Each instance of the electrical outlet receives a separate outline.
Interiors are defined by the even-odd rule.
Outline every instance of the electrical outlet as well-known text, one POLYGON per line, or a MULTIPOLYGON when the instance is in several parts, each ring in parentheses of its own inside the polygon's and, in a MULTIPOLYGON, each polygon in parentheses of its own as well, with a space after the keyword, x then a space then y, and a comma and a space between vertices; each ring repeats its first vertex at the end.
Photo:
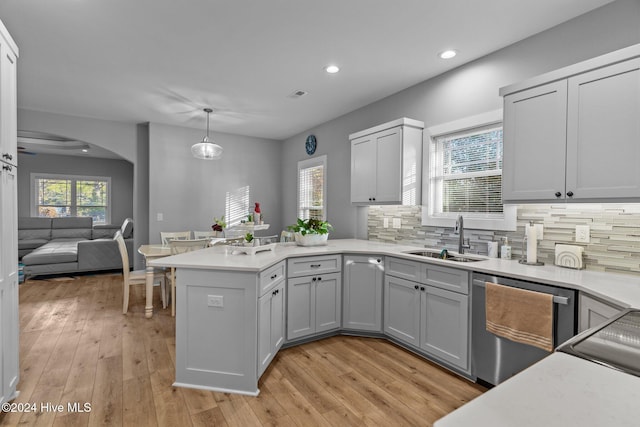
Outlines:
POLYGON ((401 227, 401 218, 393 218, 392 227, 395 229, 400 229, 401 227))
POLYGON ((575 241, 578 243, 589 243, 590 241, 590 227, 587 225, 576 225, 576 236, 575 241))
POLYGON ((157 213, 157 221, 163 221, 163 213, 157 213))
POLYGON ((389 226, 389 218, 385 217, 383 219, 383 228, 388 228, 389 226))
POLYGON ((207 298, 207 305, 210 307, 215 307, 222 308, 224 305, 223 296, 213 295, 208 295, 207 298))

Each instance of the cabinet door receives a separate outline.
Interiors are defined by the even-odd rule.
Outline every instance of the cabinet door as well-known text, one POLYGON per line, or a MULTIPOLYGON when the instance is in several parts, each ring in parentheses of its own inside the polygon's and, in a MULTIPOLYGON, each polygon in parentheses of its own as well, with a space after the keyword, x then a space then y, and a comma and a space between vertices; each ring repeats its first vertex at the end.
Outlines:
POLYGON ((384 282, 385 301, 384 320, 384 332, 389 335, 414 346, 419 346, 420 308, 420 295, 419 286, 417 283, 389 276, 386 276, 384 282))
POLYGON ((368 256, 358 256, 346 255, 344 259, 343 278, 344 276, 343 293, 343 328, 378 332, 382 332, 382 298, 383 276, 383 264, 382 257, 368 256))
POLYGON ((620 313, 622 308, 614 305, 602 302, 583 293, 580 293, 579 300, 579 328, 578 332, 582 332, 586 330, 600 325, 610 318, 620 313))
POLYGON ((640 198, 640 95, 640 57, 570 78, 568 86, 567 169, 566 193, 573 192, 573 199, 607 198, 640 198))
POLYGON ((0 36, 0 143, 0 160, 9 163, 13 165, 17 165, 17 98, 16 89, 17 85, 16 76, 16 57, 8 46, 0 36))
POLYGON ((310 275, 305 277, 293 278, 288 279, 287 284, 287 339, 290 340, 306 336, 315 332, 314 326, 315 318, 315 283, 310 275))
POLYGON ((351 203, 371 203, 376 193, 376 160, 377 162, 376 142, 372 135, 368 135, 351 141, 351 203))
POLYGON ((552 200, 565 197, 565 164, 566 130, 567 81, 561 81, 505 96, 504 101, 503 146, 503 201, 538 200, 552 200))
POLYGON ((0 402, 5 402, 14 398, 19 377, 19 329, 18 306, 18 271, 17 230, 16 170, 16 168, 7 164, 0 162, 0 212, 0 379, 1 383, 0 402))
POLYGON ((341 326, 341 281, 340 274, 336 273, 326 274, 314 277, 315 291, 315 332, 318 333, 342 327, 341 326))
POLYGON ((259 298, 258 303, 258 378, 260 377, 273 357, 271 342, 272 301, 272 293, 270 292, 259 298))
POLYGON ((284 342, 285 332, 285 312, 284 308, 285 292, 285 281, 284 281, 274 289, 275 294, 272 295, 271 300, 271 336, 270 340, 274 355, 280 348, 284 342))
POLYGON ((258 378, 260 377, 284 342, 284 279, 276 287, 266 294, 259 298, 258 311, 258 378))
POLYGON ((377 156, 376 165, 376 184, 375 203, 393 203, 402 204, 402 127, 397 127, 374 134, 376 141, 377 156))
POLYGON ((469 315, 468 296, 453 292, 429 286, 422 286, 421 291, 421 307, 422 315, 420 347, 427 352, 442 360, 467 371, 468 367, 469 327, 468 329, 469 315))

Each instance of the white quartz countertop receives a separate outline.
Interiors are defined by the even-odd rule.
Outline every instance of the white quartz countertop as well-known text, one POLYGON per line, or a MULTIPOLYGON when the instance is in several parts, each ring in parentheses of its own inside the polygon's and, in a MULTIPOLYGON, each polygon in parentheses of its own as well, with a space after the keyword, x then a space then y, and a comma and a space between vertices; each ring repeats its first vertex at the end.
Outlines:
POLYGON ((554 353, 532 366, 437 421, 435 427, 489 426, 494 427, 519 427, 612 426, 620 427, 640 425, 640 378, 629 374, 624 373, 563 353, 554 353))
MULTIPOLYGON (((436 422, 436 427, 475 426, 509 427, 582 425, 587 426, 640 426, 640 378, 627 374, 563 353, 554 353, 541 361, 436 422)), ((489 259, 468 263, 459 263, 407 254, 405 252, 425 248, 413 246, 389 244, 357 239, 330 239, 327 246, 302 247, 291 244, 278 244, 273 251, 260 252, 254 255, 228 254, 223 246, 157 259, 150 262, 150 266, 223 270, 260 271, 276 263, 291 257, 337 254, 363 254, 400 257, 418 261, 569 288, 583 291, 622 307, 640 308, 640 276, 573 270, 552 265, 536 266, 522 265, 516 260, 489 259)))
POLYGON ((291 257, 352 253, 402 257, 418 261, 526 280, 584 291, 590 294, 625 308, 631 307, 640 308, 640 276, 597 272, 564 268, 553 265, 531 266, 521 264, 516 260, 507 260, 487 258, 481 262, 459 263, 407 254, 407 251, 425 249, 422 247, 390 244, 358 239, 329 239, 327 246, 303 247, 290 243, 286 244, 277 244, 274 250, 259 252, 253 255, 227 253, 224 246, 216 246, 203 250, 152 260, 149 265, 157 267, 193 268, 202 269, 253 271, 258 272, 278 262, 291 257))

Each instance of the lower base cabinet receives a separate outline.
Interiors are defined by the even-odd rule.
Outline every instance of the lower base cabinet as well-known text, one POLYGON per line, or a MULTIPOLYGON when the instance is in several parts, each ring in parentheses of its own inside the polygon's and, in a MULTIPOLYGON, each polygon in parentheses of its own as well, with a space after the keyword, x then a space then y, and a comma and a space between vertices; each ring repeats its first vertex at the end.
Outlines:
POLYGON ((259 298, 258 309, 258 379, 268 366, 284 342, 285 332, 285 312, 284 308, 285 294, 285 281, 283 280, 276 287, 259 298))
MULTIPOLYGON (((423 283, 396 277, 386 274, 384 282, 384 332, 389 335, 413 347, 465 372, 469 372, 469 295, 456 292, 425 284, 431 281, 429 272, 446 278, 448 274, 452 279, 452 283, 443 283, 445 287, 459 284, 466 274, 454 269, 438 267, 430 271, 427 267, 419 276, 425 278, 423 283)), ((412 265, 407 264, 407 272, 412 265)))
POLYGON ((579 296, 579 328, 578 332, 582 332, 586 330, 597 326, 603 323, 608 319, 619 313, 624 308, 607 303, 581 292, 579 296))
POLYGON ((382 256, 352 255, 345 255, 343 265, 343 318, 342 327, 349 330, 373 332, 382 332, 382 308, 384 265, 382 256))
POLYGON ((329 273, 310 276, 297 277, 288 279, 287 288, 287 339, 292 340, 340 328, 341 324, 341 273, 329 273))

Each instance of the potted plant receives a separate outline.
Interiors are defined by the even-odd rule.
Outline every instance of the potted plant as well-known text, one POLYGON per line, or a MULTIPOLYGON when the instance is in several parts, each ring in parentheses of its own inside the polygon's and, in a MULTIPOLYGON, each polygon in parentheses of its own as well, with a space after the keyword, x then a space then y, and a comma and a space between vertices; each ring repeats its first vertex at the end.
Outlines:
POLYGON ((305 246, 309 246, 326 245, 327 243, 329 232, 333 227, 327 222, 323 220, 311 218, 305 220, 298 218, 297 223, 287 227, 288 230, 293 232, 298 245, 305 246))
POLYGON ((254 237, 252 233, 248 232, 244 237, 245 242, 245 246, 254 246, 254 237))
POLYGON ((220 219, 214 217, 213 222, 214 220, 214 224, 212 226, 212 230, 216 233, 216 237, 223 237, 224 235, 224 230, 226 227, 226 222, 223 215, 220 219))

